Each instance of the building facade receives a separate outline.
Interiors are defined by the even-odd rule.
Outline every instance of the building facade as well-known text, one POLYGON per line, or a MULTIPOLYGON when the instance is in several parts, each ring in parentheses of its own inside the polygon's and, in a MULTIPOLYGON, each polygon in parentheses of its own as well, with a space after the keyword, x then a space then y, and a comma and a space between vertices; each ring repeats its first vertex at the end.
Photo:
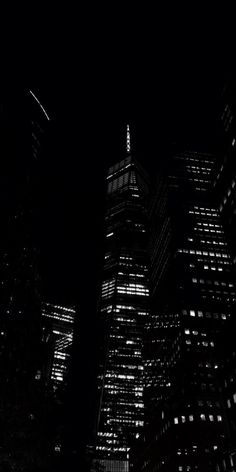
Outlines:
POLYGON ((171 156, 163 173, 163 177, 159 177, 150 211, 150 295, 151 317, 146 329, 145 370, 145 392, 146 418, 145 431, 138 449, 134 453, 134 471, 188 471, 192 470, 211 471, 223 470, 222 459, 228 451, 230 436, 226 405, 222 394, 221 377, 225 367, 222 353, 221 336, 231 321, 236 294, 232 270, 233 264, 219 210, 213 198, 212 189, 218 166, 213 155, 196 152, 179 152, 171 156))

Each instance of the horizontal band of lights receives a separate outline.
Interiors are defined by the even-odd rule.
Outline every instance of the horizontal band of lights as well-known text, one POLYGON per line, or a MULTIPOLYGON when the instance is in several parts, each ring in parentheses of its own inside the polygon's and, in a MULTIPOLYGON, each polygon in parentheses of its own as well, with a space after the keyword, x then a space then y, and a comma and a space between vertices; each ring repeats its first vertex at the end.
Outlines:
POLYGON ((149 294, 149 289, 147 289, 144 285, 140 284, 127 283, 122 285, 117 286, 117 292, 121 294, 127 294, 144 296, 148 296, 149 294))
POLYGON ((188 421, 192 422, 192 421, 196 420, 199 421, 207 421, 214 422, 212 421, 222 422, 222 416, 220 415, 216 415, 208 414, 210 415, 205 414, 201 414, 199 415, 189 415, 187 416, 183 415, 179 417, 175 417, 174 420, 174 424, 178 424, 185 423, 188 421))

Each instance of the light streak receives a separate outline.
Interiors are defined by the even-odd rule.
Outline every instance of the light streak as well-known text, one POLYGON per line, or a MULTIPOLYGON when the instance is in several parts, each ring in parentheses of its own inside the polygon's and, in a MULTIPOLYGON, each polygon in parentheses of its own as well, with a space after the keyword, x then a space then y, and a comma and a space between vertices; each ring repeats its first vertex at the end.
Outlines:
POLYGON ((39 105, 47 119, 48 120, 50 121, 50 119, 46 111, 38 99, 35 95, 30 89, 29 92, 33 97, 35 100, 39 105))

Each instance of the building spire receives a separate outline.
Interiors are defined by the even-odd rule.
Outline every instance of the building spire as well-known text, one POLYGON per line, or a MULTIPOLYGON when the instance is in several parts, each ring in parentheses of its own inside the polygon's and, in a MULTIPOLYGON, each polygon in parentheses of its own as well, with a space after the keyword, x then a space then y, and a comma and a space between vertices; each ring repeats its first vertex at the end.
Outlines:
POLYGON ((126 151, 128 155, 131 151, 131 146, 130 133, 130 129, 129 124, 127 124, 126 131, 126 151))

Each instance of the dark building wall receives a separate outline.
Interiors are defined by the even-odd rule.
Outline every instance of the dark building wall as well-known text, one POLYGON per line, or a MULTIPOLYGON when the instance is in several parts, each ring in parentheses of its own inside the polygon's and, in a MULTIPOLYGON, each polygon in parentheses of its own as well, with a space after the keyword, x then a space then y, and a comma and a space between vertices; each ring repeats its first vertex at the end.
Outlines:
POLYGON ((49 405, 45 392, 44 366, 47 361, 47 340, 43 334, 41 322, 40 287, 38 222, 39 218, 40 167, 39 154, 43 133, 47 128, 47 120, 38 104, 28 91, 17 91, 9 93, 5 90, 1 101, 0 124, 1 173, 0 205, 2 228, 0 242, 0 251, 1 349, 0 364, 1 392, 0 397, 1 405, 2 439, 0 460, 12 466, 27 470, 41 466, 47 459, 47 455, 52 444, 49 429, 44 437, 42 432, 46 419, 46 411, 49 405), (33 143, 37 139, 38 143, 37 154, 33 150, 33 143), (37 134, 35 126, 41 129, 37 134))

